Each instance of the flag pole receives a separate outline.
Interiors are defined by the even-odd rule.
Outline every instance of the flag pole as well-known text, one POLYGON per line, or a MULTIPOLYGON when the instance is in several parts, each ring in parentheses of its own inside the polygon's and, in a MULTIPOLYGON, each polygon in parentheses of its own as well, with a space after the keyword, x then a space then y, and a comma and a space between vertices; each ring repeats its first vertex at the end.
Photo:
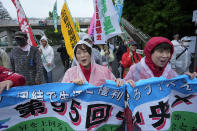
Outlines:
POLYGON ((33 32, 33 28, 32 30, 31 24, 30 24, 28 19, 22 6, 21 5, 20 0, 19 0, 20 6, 22 9, 26 19, 27 19, 27 20, 32 31, 33 36, 37 45, 41 45, 40 44, 36 37, 35 38, 35 34, 33 32))

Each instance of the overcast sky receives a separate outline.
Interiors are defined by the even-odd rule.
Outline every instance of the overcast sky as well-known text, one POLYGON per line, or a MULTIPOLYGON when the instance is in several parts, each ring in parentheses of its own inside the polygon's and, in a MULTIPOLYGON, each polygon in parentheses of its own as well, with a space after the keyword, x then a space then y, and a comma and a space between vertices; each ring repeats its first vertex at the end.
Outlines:
MULTIPOLYGON (((26 15, 29 19, 31 17, 40 18, 45 18, 49 16, 49 11, 52 11, 54 6, 55 0, 20 0, 20 2, 24 10, 26 15)), ((68 6, 70 10, 72 17, 92 17, 94 11, 93 4, 93 0, 67 0, 68 6)), ((16 9, 12 2, 12 0, 0 0, 5 8, 6 8, 12 18, 17 18, 16 9)), ((60 15, 64 2, 64 0, 57 0, 57 7, 58 15, 60 15)))

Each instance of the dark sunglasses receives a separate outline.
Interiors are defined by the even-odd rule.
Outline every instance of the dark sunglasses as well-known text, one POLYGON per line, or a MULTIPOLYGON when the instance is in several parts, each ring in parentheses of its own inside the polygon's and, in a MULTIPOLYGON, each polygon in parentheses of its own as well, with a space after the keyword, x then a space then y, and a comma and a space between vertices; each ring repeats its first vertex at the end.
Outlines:
POLYGON ((15 40, 18 41, 25 40, 25 38, 23 37, 15 37, 15 40))
POLYGON ((23 43, 21 42, 25 43, 26 41, 26 39, 22 37, 15 37, 15 41, 18 43, 23 43))

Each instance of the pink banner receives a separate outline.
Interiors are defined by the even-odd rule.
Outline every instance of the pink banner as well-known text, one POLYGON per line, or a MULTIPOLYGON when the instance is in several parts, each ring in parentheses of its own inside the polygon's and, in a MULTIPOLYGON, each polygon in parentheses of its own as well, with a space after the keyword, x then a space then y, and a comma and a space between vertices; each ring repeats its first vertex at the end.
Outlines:
POLYGON ((95 15, 94 13, 91 21, 90 26, 88 30, 88 34, 91 36, 95 35, 94 34, 94 23, 95 19, 95 15))
POLYGON ((35 40, 30 26, 28 22, 24 12, 19 1, 20 0, 12 0, 12 1, 15 6, 17 10, 17 15, 18 21, 21 31, 27 33, 28 41, 29 44, 33 46, 37 46, 37 44, 35 40))

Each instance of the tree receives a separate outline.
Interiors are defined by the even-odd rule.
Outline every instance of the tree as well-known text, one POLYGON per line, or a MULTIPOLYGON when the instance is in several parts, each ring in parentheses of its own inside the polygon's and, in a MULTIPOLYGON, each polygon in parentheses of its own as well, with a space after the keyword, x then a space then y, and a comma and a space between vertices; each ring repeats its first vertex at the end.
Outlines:
POLYGON ((48 38, 49 39, 50 39, 52 43, 49 44, 52 45, 59 45, 61 40, 62 40, 63 37, 62 36, 61 30, 57 30, 59 31, 56 33, 54 32, 54 28, 48 28, 44 31, 45 33, 48 38))
POLYGON ((171 39, 173 35, 174 34, 178 33, 182 35, 182 36, 187 35, 194 35, 194 23, 192 23, 192 18, 193 10, 195 10, 197 6, 197 1, 190 0, 184 1, 186 0, 148 0, 150 1, 144 0, 133 0, 131 1, 124 1, 123 16, 125 18, 129 21, 137 28, 150 35, 151 36, 163 36, 167 37, 171 39))
MULTIPOLYGON (((53 42, 49 44, 53 45, 57 45, 61 43, 59 42, 64 38, 62 36, 61 29, 58 30, 58 32, 54 32, 54 28, 46 28, 48 29, 44 29, 46 30, 44 31, 46 35, 48 38, 49 39, 53 42)), ((53 15, 52 11, 49 11, 49 15, 48 19, 53 19, 53 15)), ((58 20, 60 18, 58 15, 58 20)))
MULTIPOLYGON (((51 42, 50 45, 57 45, 61 43, 60 41, 63 39, 61 31, 61 29, 58 30, 58 32, 54 32, 54 28, 48 28, 44 30, 45 33, 49 40, 50 38, 51 42)), ((48 19, 53 19, 53 15, 52 11, 49 11, 49 15, 48 19)), ((59 15, 58 18, 59 19, 60 19, 59 15)))
POLYGON ((53 14, 50 10, 49 12, 49 18, 52 19, 53 18, 53 14))
POLYGON ((11 18, 8 12, 3 6, 2 2, 0 0, 0 19, 6 19, 10 20, 11 18))

